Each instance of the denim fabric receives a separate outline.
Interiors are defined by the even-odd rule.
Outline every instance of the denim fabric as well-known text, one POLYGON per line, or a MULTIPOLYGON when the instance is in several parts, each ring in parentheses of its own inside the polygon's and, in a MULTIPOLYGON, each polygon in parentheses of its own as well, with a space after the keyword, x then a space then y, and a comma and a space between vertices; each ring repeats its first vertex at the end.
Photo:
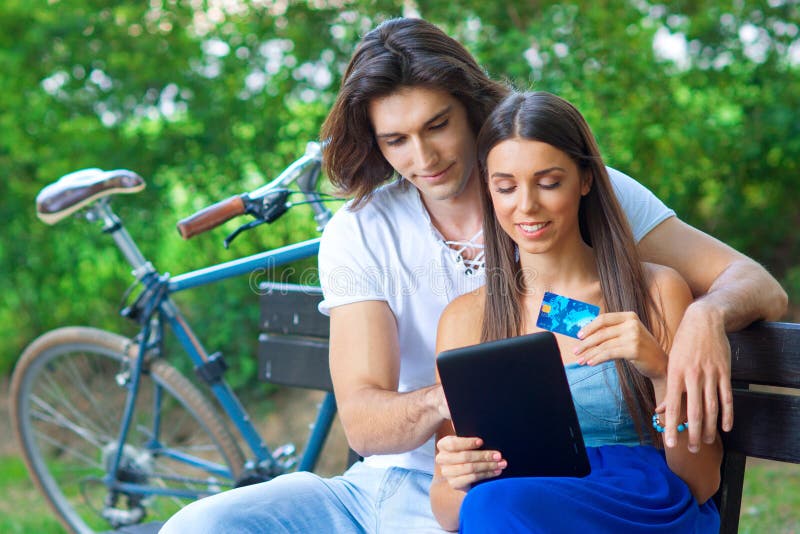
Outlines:
POLYGON ((191 503, 176 514, 161 529, 161 534, 210 533, 357 533, 370 534, 405 532, 442 534, 442 530, 432 515, 429 499, 430 474, 401 468, 376 468, 357 463, 341 476, 325 479, 311 473, 301 472, 283 475, 269 482, 232 490, 191 503))
POLYGON ((587 366, 574 363, 565 366, 567 376, 584 440, 587 447, 617 444, 635 446, 640 444, 634 424, 621 393, 614 362, 610 361, 596 366, 587 366))

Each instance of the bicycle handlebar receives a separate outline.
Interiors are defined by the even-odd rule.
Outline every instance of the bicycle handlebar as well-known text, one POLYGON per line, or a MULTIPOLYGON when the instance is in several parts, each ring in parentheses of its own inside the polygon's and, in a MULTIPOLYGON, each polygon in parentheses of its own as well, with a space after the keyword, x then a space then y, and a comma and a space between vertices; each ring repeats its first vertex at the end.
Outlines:
POLYGON ((177 223, 177 228, 183 239, 188 239, 194 236, 214 228, 235 217, 246 213, 244 195, 236 195, 207 207, 196 213, 183 219, 177 223))
POLYGON ((308 142, 305 154, 290 165, 277 177, 267 184, 251 192, 231 197, 208 207, 178 222, 177 227, 179 232, 185 240, 201 233, 212 229, 237 216, 249 213, 262 222, 272 222, 282 215, 292 204, 286 202, 289 192, 287 188, 293 183, 299 188, 298 192, 303 194, 315 213, 315 217, 320 229, 325 226, 331 215, 330 211, 324 205, 316 188, 320 172, 322 156, 320 143, 308 142))

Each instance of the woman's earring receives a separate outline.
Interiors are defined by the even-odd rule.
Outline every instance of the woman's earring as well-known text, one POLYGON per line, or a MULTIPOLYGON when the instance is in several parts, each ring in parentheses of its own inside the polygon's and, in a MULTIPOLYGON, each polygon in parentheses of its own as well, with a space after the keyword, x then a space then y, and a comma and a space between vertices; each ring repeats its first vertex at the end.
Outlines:
POLYGON ((514 244, 514 250, 515 262, 518 263, 520 259, 519 248, 517 244, 514 244))

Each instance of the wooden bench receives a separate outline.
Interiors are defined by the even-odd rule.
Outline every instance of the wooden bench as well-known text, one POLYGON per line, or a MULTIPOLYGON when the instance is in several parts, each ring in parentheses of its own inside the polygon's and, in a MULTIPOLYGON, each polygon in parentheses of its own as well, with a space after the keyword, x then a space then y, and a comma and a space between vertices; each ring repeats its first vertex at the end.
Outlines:
POLYGON ((730 334, 732 378, 734 402, 734 426, 731 432, 723 434, 725 453, 722 469, 722 483, 715 499, 721 512, 721 534, 732 534, 738 531, 746 457, 762 458, 783 462, 800 463, 800 324, 759 322, 742 331, 730 334))
MULTIPOLYGON (((735 421, 733 431, 722 436, 726 451, 722 469, 722 483, 715 498, 721 514, 721 534, 737 533, 739 519, 746 457, 753 457, 800 464, 800 324, 780 323, 757 323, 746 329, 730 335, 735 421)), ((259 340, 259 378, 282 385, 332 391, 328 365, 328 319, 316 310, 322 298, 320 288, 282 284, 263 284, 261 302, 261 334, 259 340)), ((357 458, 351 450, 350 463, 357 458)))
MULTIPOLYGON (((260 294, 260 328, 258 354, 258 376, 260 380, 279 385, 333 392, 328 363, 329 318, 318 312, 318 304, 323 299, 320 287, 272 283, 263 283, 259 286, 260 294)), ((347 466, 361 459, 355 451, 348 449, 347 466)))

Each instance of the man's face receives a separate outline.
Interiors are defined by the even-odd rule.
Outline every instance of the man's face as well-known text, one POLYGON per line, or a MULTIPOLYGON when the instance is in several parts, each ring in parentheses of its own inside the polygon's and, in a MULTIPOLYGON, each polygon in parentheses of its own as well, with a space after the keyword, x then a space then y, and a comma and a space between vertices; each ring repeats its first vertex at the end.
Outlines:
POLYGON ((477 172, 475 148, 475 137, 469 125, 465 108, 460 101, 445 91, 420 87, 406 87, 384 97, 370 101, 368 111, 378 145, 384 157, 397 172, 417 187, 424 200, 431 201, 452 199, 463 192, 473 173, 477 172))

